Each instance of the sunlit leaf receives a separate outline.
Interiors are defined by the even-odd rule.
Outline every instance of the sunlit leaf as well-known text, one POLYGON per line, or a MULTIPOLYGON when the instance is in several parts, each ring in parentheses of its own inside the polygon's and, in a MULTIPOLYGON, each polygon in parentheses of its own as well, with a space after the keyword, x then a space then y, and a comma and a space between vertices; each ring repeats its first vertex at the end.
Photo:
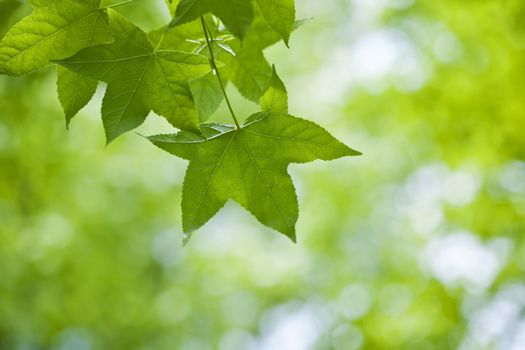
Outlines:
POLYGON ((290 163, 306 163, 317 159, 328 160, 360 154, 337 140, 325 130, 314 123, 288 115, 277 115, 267 116, 262 112, 249 117, 240 130, 228 125, 209 124, 202 126, 206 138, 186 132, 170 135, 153 136, 148 139, 157 146, 179 157, 190 160, 184 183, 182 206, 184 231, 189 233, 199 228, 218 212, 228 199, 233 199, 253 214, 261 223, 274 229, 295 240, 295 226, 298 216, 298 205, 294 187, 287 168, 290 163))
POLYGON ((115 137, 140 125, 151 110, 164 117, 177 128, 198 132, 199 120, 187 81, 205 74, 211 70, 207 57, 175 50, 156 50, 144 32, 116 12, 110 11, 111 30, 115 39, 113 43, 86 49, 60 63, 67 68, 84 75, 107 82, 108 86, 103 102, 102 115, 108 142, 112 141, 115 137))
POLYGON ((36 0, 31 3, 35 8, 31 14, 13 26, 0 43, 0 73, 12 75, 23 75, 46 65, 49 61, 65 58, 88 46, 110 42, 112 38, 109 29, 107 11, 99 8, 100 0, 60 0, 52 1, 36 0))

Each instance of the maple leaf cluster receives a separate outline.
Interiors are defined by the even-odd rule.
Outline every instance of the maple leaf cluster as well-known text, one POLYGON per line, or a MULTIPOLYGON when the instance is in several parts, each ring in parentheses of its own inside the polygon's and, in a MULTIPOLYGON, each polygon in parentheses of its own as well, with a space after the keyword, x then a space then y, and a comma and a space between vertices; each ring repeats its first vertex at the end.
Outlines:
POLYGON ((295 240, 295 228, 299 211, 294 185, 287 171, 289 163, 306 163, 317 159, 328 160, 360 154, 337 140, 317 124, 288 114, 287 89, 264 55, 263 50, 281 40, 288 46, 291 33, 297 26, 294 0, 182 0, 168 2, 173 18, 164 28, 147 33, 117 12, 116 6, 101 7, 101 0, 31 0, 33 12, 14 25, 0 42, 0 73, 15 76, 25 75, 51 63, 57 64, 57 91, 68 125, 72 119, 92 98, 100 81, 107 84, 101 111, 107 142, 141 125, 152 110, 180 131, 174 134, 147 137, 153 144, 168 152, 190 161, 184 182, 182 201, 183 230, 187 233, 193 232, 215 215, 229 199, 235 200, 264 224, 295 240), (227 97, 225 86, 231 82, 245 98, 260 104, 261 111, 239 122, 227 97), (231 125, 206 122, 225 99, 235 123, 231 125))

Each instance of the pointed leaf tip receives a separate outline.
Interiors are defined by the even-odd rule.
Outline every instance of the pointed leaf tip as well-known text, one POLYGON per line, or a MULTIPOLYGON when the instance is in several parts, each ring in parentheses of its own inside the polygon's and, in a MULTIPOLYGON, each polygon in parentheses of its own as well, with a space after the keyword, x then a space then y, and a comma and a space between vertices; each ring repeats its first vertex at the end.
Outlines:
POLYGON ((291 34, 294 29, 295 21, 295 0, 274 0, 270 1, 264 0, 257 0, 260 10, 267 23, 272 27, 274 31, 278 33, 283 40, 286 46, 289 47, 289 39, 291 34))
POLYGON ((346 146, 348 150, 347 151, 347 156, 359 156, 363 155, 363 153, 359 151, 353 149, 347 146, 346 146))

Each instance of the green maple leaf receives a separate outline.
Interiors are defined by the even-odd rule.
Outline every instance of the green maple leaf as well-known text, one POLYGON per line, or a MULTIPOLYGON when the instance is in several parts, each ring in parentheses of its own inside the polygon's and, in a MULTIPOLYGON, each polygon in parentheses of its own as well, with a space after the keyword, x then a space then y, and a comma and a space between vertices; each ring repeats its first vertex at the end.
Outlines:
MULTIPOLYGON (((60 66, 57 70, 57 90, 60 102, 63 108, 65 114, 67 127, 71 120, 91 99, 96 91, 98 84, 97 80, 66 69, 60 66)), ((147 35, 154 46, 160 44, 159 49, 166 49, 177 48, 177 50, 190 52, 194 49, 196 45, 187 40, 187 38, 198 37, 202 31, 200 24, 192 23, 180 26, 167 31, 166 27, 151 32, 147 35)), ((166 2, 170 8, 175 8, 177 1, 170 2, 166 0, 166 2)))
POLYGON ((298 205, 294 185, 286 169, 290 163, 306 163, 317 159, 328 160, 361 154, 340 142, 315 123, 289 115, 268 115, 264 113, 257 113, 247 119, 239 130, 231 126, 218 124, 205 124, 201 127, 206 138, 187 132, 182 132, 172 135, 161 135, 149 137, 150 142, 172 154, 190 161, 184 182, 182 202, 183 228, 185 232, 190 233, 203 225, 218 212, 229 199, 233 199, 249 211, 263 224, 281 232, 295 241, 295 226, 298 216, 298 205))
MULTIPOLYGON (((232 36, 217 30, 211 20, 207 19, 207 26, 214 35, 213 46, 214 51, 219 60, 224 63, 224 67, 220 68, 220 72, 225 82, 232 81, 242 95, 252 101, 257 102, 265 91, 273 70, 263 54, 264 49, 278 42, 281 38, 280 34, 271 27, 258 8, 256 7, 254 13, 254 18, 242 41, 232 36)), ((190 81, 189 85, 197 107, 201 121, 206 121, 217 108, 223 99, 221 89, 214 75, 210 73, 206 76, 190 81)), ((168 42, 172 45, 181 45, 184 38, 193 38, 195 42, 202 44, 197 47, 202 49, 201 54, 208 55, 205 49, 206 44, 201 24, 196 21, 174 28, 184 29, 177 32, 169 31, 164 40, 163 45, 168 42)), ((154 36, 159 37, 161 32, 157 32, 154 36)))
MULTIPOLYGON (((272 45, 278 42, 281 38, 280 34, 271 27, 258 9, 256 8, 254 14, 254 19, 245 36, 243 41, 236 39, 227 42, 236 54, 234 56, 224 49, 217 51, 217 58, 226 65, 221 70, 222 76, 233 83, 242 95, 246 98, 254 102, 258 102, 260 98, 265 91, 272 74, 272 68, 263 54, 263 50, 272 45)), ((215 95, 221 92, 214 91, 215 95)))
POLYGON ((175 50, 155 49, 145 33, 122 16, 109 10, 110 26, 114 39, 113 43, 85 49, 67 59, 57 62, 67 68, 83 75, 107 82, 108 84, 102 107, 102 117, 108 142, 112 141, 115 137, 140 125, 151 110, 167 119, 174 127, 199 133, 199 120, 187 81, 204 75, 210 71, 209 59, 204 56, 175 50))
POLYGON ((243 38, 245 33, 253 19, 253 6, 251 0, 181 0, 178 5, 176 10, 175 17, 171 24, 173 26, 186 23, 194 20, 209 12, 220 18, 229 31, 241 39, 243 38))
POLYGON ((295 20, 295 0, 257 0, 261 12, 269 25, 282 37, 288 47, 290 35, 294 28, 295 20))
POLYGON ((33 12, 12 27, 0 43, 0 73, 12 75, 24 75, 41 67, 53 60, 66 58, 87 46, 111 42, 112 38, 109 29, 107 11, 99 8, 100 0, 33 0, 32 4, 34 8, 33 12))
MULTIPOLYGON (((267 47, 279 41, 280 37, 278 33, 270 27, 257 9, 254 19, 243 41, 232 37, 223 44, 218 40, 226 35, 210 25, 209 27, 215 36, 212 47, 219 60, 224 63, 224 67, 220 68, 220 73, 225 82, 232 81, 242 95, 252 101, 257 102, 265 91, 272 73, 272 69, 262 51, 267 47)), ((207 120, 220 104, 223 99, 222 91, 215 76, 211 73, 206 76, 190 81, 190 87, 202 122, 207 120)), ((192 36, 199 42, 204 41, 202 28, 193 27, 192 36)), ((205 40, 199 48, 203 47, 202 54, 209 55, 205 49, 205 40)))

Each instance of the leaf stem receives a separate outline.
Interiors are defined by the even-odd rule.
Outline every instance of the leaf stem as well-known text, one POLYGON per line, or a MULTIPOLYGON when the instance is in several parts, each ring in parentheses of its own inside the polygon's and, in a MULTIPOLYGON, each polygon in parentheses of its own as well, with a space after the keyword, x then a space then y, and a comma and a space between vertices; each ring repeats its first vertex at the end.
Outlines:
POLYGON ((206 24, 202 15, 201 20, 203 30, 205 35, 207 46, 209 50, 210 56, 210 62, 213 70, 216 75, 223 94, 229 110, 234 121, 237 129, 241 128, 239 123, 236 117, 229 99, 226 92, 222 79, 216 65, 215 57, 213 51, 212 44, 214 40, 212 33, 208 32, 206 24))
POLYGON ((120 6, 125 5, 129 3, 137 1, 138 0, 127 0, 114 4, 103 7, 103 9, 115 8, 120 6))

